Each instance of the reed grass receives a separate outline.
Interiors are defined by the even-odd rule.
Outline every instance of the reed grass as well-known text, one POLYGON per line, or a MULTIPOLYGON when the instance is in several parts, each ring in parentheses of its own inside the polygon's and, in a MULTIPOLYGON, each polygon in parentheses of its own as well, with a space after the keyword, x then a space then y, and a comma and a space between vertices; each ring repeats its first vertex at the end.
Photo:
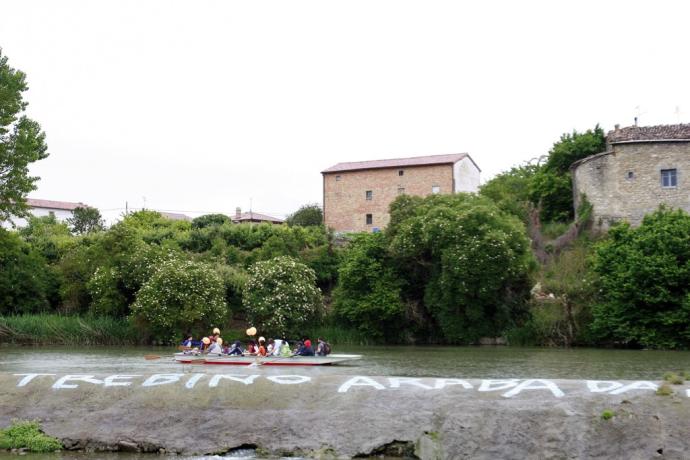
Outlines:
POLYGON ((370 345, 376 343, 370 337, 356 329, 333 325, 317 325, 305 330, 307 336, 314 339, 320 337, 324 339, 331 344, 340 345, 370 345))
POLYGON ((109 317, 70 316, 55 314, 32 314, 17 316, 0 316, 0 343, 30 344, 43 345, 133 345, 140 341, 136 330, 127 320, 109 317))

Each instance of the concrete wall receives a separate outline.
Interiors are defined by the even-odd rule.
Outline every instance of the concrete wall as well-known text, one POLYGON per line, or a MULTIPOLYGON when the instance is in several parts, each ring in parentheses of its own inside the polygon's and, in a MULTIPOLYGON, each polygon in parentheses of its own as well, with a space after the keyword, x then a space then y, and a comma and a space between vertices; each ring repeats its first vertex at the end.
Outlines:
POLYGON ((661 203, 690 212, 690 142, 637 142, 613 144, 610 152, 592 156, 575 166, 573 170, 573 190, 577 209, 580 194, 584 193, 593 206, 593 222, 595 227, 605 231, 614 221, 626 220, 633 225, 639 225, 645 214, 653 212, 661 203), (664 189, 661 185, 661 169, 677 169, 677 187, 664 189))
POLYGON ((469 192, 473 193, 478 192, 480 181, 480 171, 468 156, 455 163, 453 170, 455 185, 455 192, 469 192))
POLYGON ((399 189, 404 189, 404 194, 423 196, 431 194, 433 186, 438 186, 441 193, 453 193, 453 166, 448 164, 442 165, 422 166, 351 171, 324 174, 324 219, 327 226, 339 232, 352 232, 371 231, 375 228, 383 228, 388 224, 390 217, 388 213, 389 204, 399 195, 399 189), (372 214, 373 220, 371 225, 366 225, 366 214, 372 214), (366 200, 366 190, 372 190, 372 200, 366 200), (402 169, 403 175, 398 174, 402 169), (340 180, 335 179, 339 176, 340 180))

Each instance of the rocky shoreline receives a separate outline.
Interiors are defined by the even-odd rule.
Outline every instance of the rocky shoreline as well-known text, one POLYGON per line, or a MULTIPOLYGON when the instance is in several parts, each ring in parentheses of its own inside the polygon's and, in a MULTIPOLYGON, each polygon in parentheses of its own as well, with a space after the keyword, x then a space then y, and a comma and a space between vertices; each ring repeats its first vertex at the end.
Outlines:
POLYGON ((117 451, 189 454, 221 454, 239 448, 254 448, 262 455, 343 458, 383 454, 405 458, 685 458, 690 448, 690 390, 687 385, 673 386, 673 396, 658 396, 655 390, 660 382, 517 379, 478 380, 349 376, 330 375, 314 377, 292 370, 282 375, 264 375, 261 370, 240 369, 223 374, 194 373, 130 375, 0 374, 0 426, 8 426, 12 419, 39 419, 46 434, 59 438, 67 449, 94 451, 117 451), (610 420, 602 417, 604 410, 614 413, 610 420))

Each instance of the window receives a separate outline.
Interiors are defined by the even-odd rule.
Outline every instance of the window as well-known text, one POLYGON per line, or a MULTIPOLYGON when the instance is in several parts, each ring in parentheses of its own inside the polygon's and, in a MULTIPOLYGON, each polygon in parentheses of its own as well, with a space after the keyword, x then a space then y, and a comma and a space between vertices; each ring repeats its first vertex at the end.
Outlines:
POLYGON ((399 170, 398 173, 399 176, 403 176, 404 174, 404 170, 399 170))
POLYGON ((432 186, 432 192, 433 194, 437 194, 440 193, 440 186, 436 185, 432 186))
POLYGON ((373 197, 373 192, 370 190, 365 192, 366 200, 367 200, 371 201, 373 197))
POLYGON ((397 190, 398 195, 406 194, 405 193, 405 188, 401 187, 400 186, 397 190))
POLYGON ((372 225, 373 223, 373 218, 372 214, 366 214, 366 225, 372 225))
POLYGON ((627 174, 627 179, 630 180, 634 179, 634 175, 633 171, 629 171, 627 174))
POLYGON ((671 188, 677 186, 677 174, 676 169, 666 169, 661 171, 661 184, 663 188, 671 188))
POLYGON ((341 181, 342 177, 340 175, 336 175, 335 178, 336 181, 341 181))

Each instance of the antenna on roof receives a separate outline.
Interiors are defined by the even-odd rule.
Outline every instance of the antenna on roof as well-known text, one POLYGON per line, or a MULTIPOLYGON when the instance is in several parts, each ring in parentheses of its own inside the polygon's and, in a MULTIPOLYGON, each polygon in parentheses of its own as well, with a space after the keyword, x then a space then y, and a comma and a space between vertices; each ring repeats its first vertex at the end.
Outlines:
POLYGON ((640 116, 645 114, 647 112, 642 112, 641 110, 641 106, 639 105, 635 107, 636 112, 636 116, 634 118, 634 125, 638 127, 638 123, 640 116))

